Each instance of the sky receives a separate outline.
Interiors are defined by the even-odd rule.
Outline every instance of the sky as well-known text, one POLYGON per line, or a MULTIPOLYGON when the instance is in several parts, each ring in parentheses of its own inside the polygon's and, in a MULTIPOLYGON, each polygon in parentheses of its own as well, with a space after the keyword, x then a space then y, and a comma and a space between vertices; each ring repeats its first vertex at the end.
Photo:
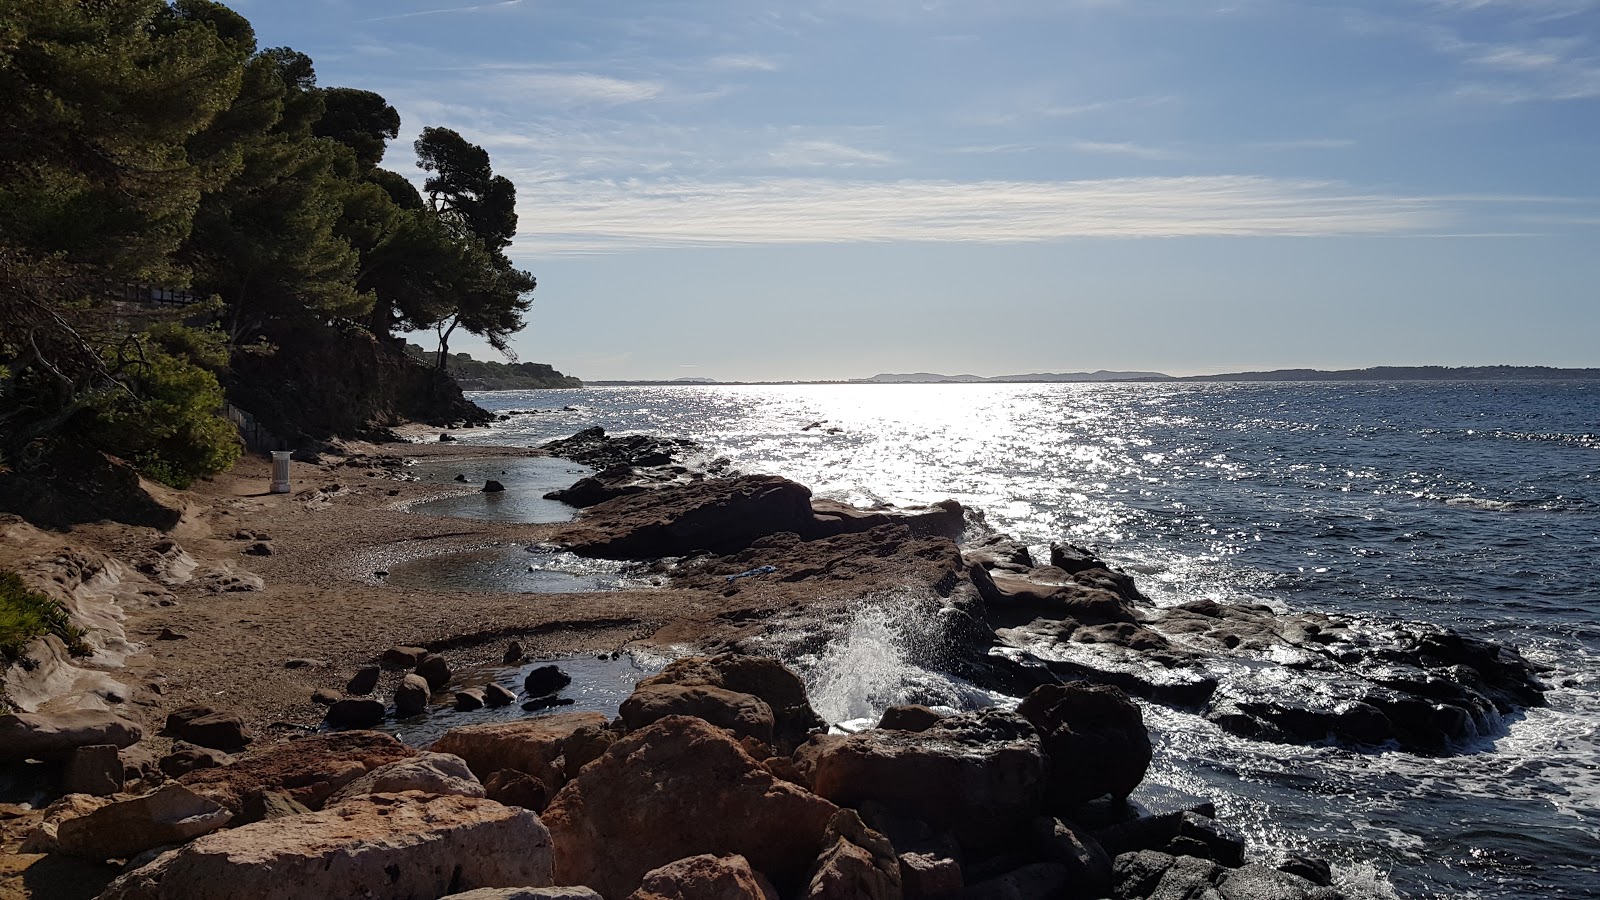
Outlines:
MULTIPOLYGON (((265 46, 290 46, 314 58, 320 84, 376 90, 401 112, 403 129, 382 164, 421 182, 411 143, 424 126, 448 126, 489 150, 495 169, 518 185, 519 230, 509 256, 539 278, 528 326, 513 342, 517 354, 587 380, 705 378, 728 380, 850 379, 886 372, 1001 374, 1114 369, 1190 374, 1273 368, 1500 364, 1600 367, 1600 0, 989 0, 982 2, 875 0, 505 0, 235 0, 265 46)), ((454 338, 452 348, 494 358, 482 343, 454 338)))

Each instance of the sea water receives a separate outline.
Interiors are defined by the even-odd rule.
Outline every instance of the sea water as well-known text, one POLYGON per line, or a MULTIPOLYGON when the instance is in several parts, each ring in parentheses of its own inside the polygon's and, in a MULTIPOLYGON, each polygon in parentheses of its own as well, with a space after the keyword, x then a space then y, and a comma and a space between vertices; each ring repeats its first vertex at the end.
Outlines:
MULTIPOLYGON (((1214 798, 1225 821, 1244 831, 1253 849, 1296 848, 1332 858, 1343 883, 1363 896, 1600 898, 1600 382, 981 385, 694 386, 481 393, 471 397, 489 410, 540 409, 463 438, 469 442, 535 444, 589 427, 692 438, 744 471, 788 475, 823 496, 863 505, 925 503, 951 497, 982 513, 991 527, 1043 548, 1056 539, 1088 546, 1131 573, 1157 604, 1207 598, 1439 624, 1512 645, 1549 668, 1549 706, 1513 718, 1504 730, 1451 758, 1258 743, 1227 734, 1195 715, 1144 705, 1157 750, 1149 779, 1214 798)), ((866 598, 825 647, 793 654, 823 712, 836 721, 869 717, 886 704, 913 699, 959 706, 1002 701, 948 678, 919 646, 927 624, 904 598, 866 598)))

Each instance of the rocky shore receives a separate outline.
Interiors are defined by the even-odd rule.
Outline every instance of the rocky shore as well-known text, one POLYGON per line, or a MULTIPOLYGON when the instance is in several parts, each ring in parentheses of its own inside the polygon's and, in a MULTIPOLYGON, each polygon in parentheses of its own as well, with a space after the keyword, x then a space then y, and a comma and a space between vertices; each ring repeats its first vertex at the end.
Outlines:
POLYGON ((41 641, 5 678, 17 715, 0 718, 0 778, 12 803, 0 805, 0 898, 36 896, 703 897, 1118 897, 1331 898, 1344 896, 1322 860, 1255 857, 1206 800, 1142 784, 1152 750, 1137 700, 1196 710, 1219 727, 1254 740, 1461 753, 1543 698, 1537 670, 1512 650, 1432 627, 1200 601, 1158 608, 1129 577, 1086 549, 1056 543, 1047 562, 951 500, 925 508, 861 510, 813 497, 807 487, 776 476, 738 473, 687 442, 590 430, 537 450, 437 444, 339 447, 299 457, 297 493, 269 496, 259 462, 185 494, 151 491, 178 521, 166 530, 106 523, 47 533, 15 518, 0 522, 0 565, 13 566, 97 628, 87 661, 41 641), (863 597, 891 594, 930 624, 924 664, 1021 701, 1015 710, 894 707, 853 735, 829 729, 786 660, 834 639, 863 597), (427 591, 386 585, 386 566, 419 553, 443 555, 499 543, 559 548, 596 559, 634 561, 649 577, 636 588, 590 595, 427 591), (551 496, 583 510, 572 522, 535 525, 419 516, 407 507, 453 489, 409 478, 410 462, 504 458, 556 454, 597 470, 551 496), (522 692, 461 684, 460 671, 630 646, 682 658, 639 683, 614 716, 560 711, 571 677, 549 667, 530 671, 522 692), (464 711, 522 705, 524 718, 454 727, 422 749, 365 729, 443 705, 464 711))

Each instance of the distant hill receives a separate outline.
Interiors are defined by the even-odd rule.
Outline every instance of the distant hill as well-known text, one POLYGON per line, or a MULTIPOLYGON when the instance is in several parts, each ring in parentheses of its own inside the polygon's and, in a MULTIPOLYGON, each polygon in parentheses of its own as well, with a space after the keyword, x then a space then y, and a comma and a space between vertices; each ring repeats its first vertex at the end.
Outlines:
POLYGON ((981 383, 1096 382, 1171 380, 1171 376, 1159 372, 1098 370, 1093 372, 1020 374, 986 377, 967 374, 959 375, 943 375, 931 373, 881 374, 865 379, 855 379, 852 383, 981 383))
MULTIPOLYGON (((575 377, 565 375, 545 363, 506 363, 478 360, 463 352, 449 355, 447 367, 450 374, 463 390, 518 390, 564 388, 580 388, 584 386, 582 381, 575 377)), ((406 349, 408 354, 430 364, 435 361, 435 354, 418 345, 407 342, 406 349)))
POLYGON ((1600 379, 1600 368, 1557 368, 1541 366, 1485 366, 1463 367, 1423 366, 1384 366, 1360 369, 1338 370, 1292 369, 1193 376, 1165 380, 1197 382, 1342 381, 1443 381, 1466 380, 1543 380, 1600 379))

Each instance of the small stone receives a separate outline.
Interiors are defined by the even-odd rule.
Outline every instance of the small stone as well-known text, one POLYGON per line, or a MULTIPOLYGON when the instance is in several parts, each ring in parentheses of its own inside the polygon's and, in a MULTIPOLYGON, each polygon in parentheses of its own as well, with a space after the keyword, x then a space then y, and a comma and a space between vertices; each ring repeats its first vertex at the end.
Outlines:
POLYGON ((468 689, 455 693, 455 708, 459 711, 472 711, 484 707, 486 698, 484 692, 479 689, 468 689))
POLYGON ((497 493, 504 492, 505 488, 503 484, 497 480, 493 479, 487 479, 482 489, 482 493, 497 493))
POLYGON ((355 696, 364 696, 369 694, 375 689, 381 674, 381 669, 377 666, 367 666, 359 670, 349 681, 346 686, 346 692, 355 696))
POLYGON ((342 699, 330 707, 325 720, 334 727, 347 728, 367 728, 383 722, 386 710, 383 702, 373 699, 342 699))
POLYGON ((393 694, 397 717, 403 718, 417 715, 426 711, 430 693, 428 682, 416 674, 407 674, 393 694))
POLYGON ((454 481, 464 483, 468 480, 464 474, 458 474, 454 477, 454 481))
POLYGON ((284 667, 290 669, 317 667, 326 666, 326 661, 317 659, 307 658, 292 658, 285 662, 284 667))
POLYGON ((520 661, 525 653, 522 644, 518 641, 514 640, 509 643, 503 656, 503 664, 508 665, 514 664, 520 661))
POLYGON ((186 640, 189 636, 176 631, 168 627, 163 627, 157 634, 156 639, 165 641, 186 640))
POLYGON ((485 705, 491 707, 503 707, 516 701, 516 694, 511 690, 497 683, 492 683, 484 687, 485 705))
POLYGON ((270 556, 274 554, 274 550, 270 543, 263 541, 257 541, 245 549, 244 553, 248 555, 257 556, 270 556))
POLYGON ((341 695, 337 692, 327 688, 323 688, 313 692, 311 699, 313 703, 325 706, 330 706, 338 702, 342 699, 341 695))
POLYGON ((437 439, 441 442, 452 442, 457 441, 455 437, 447 433, 440 433, 437 439))
POLYGON ((230 761, 228 754, 180 741, 174 744, 172 751, 158 761, 158 766, 161 772, 170 778, 178 778, 190 772, 202 769, 216 768, 225 765, 230 761))
POLYGON ((240 749, 253 740, 245 731, 243 720, 238 714, 205 705, 194 705, 179 709, 168 715, 163 731, 165 735, 203 747, 228 751, 240 749))

